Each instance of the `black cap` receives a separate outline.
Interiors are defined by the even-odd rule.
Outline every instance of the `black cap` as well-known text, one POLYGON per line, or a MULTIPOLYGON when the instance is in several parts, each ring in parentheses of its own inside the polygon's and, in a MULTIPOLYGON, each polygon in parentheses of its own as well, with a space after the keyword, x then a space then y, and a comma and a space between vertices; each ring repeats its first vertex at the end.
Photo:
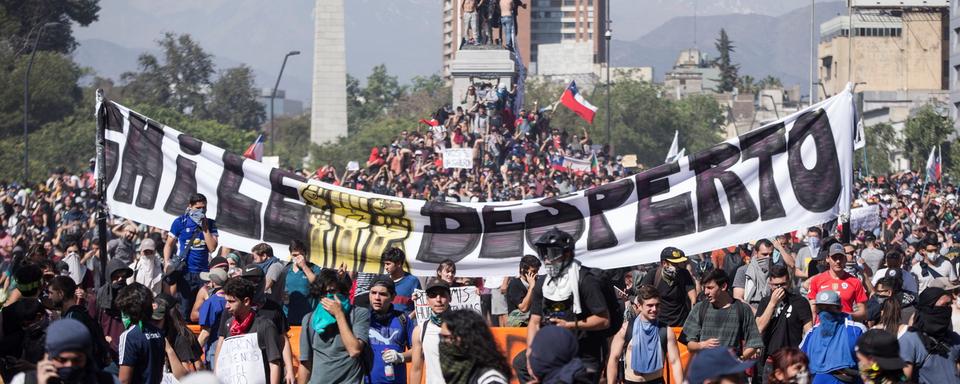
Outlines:
POLYGON ((211 259, 210 260, 208 264, 208 268, 211 269, 216 268, 220 268, 227 269, 229 264, 228 263, 227 259, 221 256, 218 256, 211 259))
POLYGON ((906 363, 899 357, 900 349, 896 336, 884 330, 876 329, 871 329, 861 335, 856 344, 856 351, 872 358, 882 370, 895 370, 902 369, 906 363))
POLYGON ((449 284, 445 281, 438 279, 436 279, 429 283, 424 291, 429 293, 431 290, 445 290, 449 295, 450 288, 449 284))
POLYGON ((391 295, 396 295, 396 291, 395 284, 393 280, 387 276, 383 275, 375 276, 370 285, 371 288, 375 286, 382 286, 386 288, 391 295))
POLYGON ((241 277, 246 278, 264 278, 265 274, 261 268, 255 265, 251 265, 243 268, 241 275, 241 277))
POLYGON ((688 259, 682 250, 674 247, 666 247, 661 251, 660 260, 678 264, 688 261, 688 259))

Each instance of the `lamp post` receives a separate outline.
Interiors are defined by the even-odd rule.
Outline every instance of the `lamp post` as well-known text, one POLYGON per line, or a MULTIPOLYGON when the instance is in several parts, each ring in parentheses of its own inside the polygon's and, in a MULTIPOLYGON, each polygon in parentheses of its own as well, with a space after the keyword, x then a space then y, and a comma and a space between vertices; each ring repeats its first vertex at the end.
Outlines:
POLYGON ((33 47, 26 72, 24 76, 24 102, 23 125, 24 152, 23 169, 23 180, 25 185, 29 185, 29 142, 28 137, 29 131, 28 127, 29 105, 29 79, 38 45, 40 39, 45 28, 60 25, 56 22, 50 22, 42 25, 39 29, 34 41, 33 47))
POLYGON ((299 55, 301 51, 289 51, 284 57, 281 68, 276 81, 275 85, 272 90, 270 97, 270 119, 269 123, 270 131, 270 153, 275 156, 274 131, 274 101, 277 91, 278 86, 280 81, 288 58, 291 56, 299 55))
MULTIPOLYGON (((610 4, 607 2, 606 11, 607 28, 604 35, 606 46, 606 109, 606 141, 607 145, 612 145, 611 136, 611 124, 610 117, 611 119, 610 104, 610 64, 611 66, 610 57, 610 50, 611 46, 612 30, 610 27, 611 22, 609 16, 610 8, 610 4)), ((611 153, 607 153, 608 157, 612 154, 611 153)))

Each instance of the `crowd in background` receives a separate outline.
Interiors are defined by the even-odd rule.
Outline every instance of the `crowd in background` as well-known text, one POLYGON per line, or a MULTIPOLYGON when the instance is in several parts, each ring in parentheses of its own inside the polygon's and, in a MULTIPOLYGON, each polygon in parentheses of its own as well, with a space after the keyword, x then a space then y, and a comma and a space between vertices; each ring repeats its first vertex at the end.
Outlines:
MULTIPOLYGON (((960 300, 956 300, 960 246, 960 210, 954 185, 931 183, 913 172, 857 179, 853 207, 877 206, 876 225, 853 229, 848 218, 702 254, 686 254, 677 248, 665 248, 656 263, 613 270, 595 270, 579 264, 570 235, 554 229, 536 241, 537 255, 520 255, 516 277, 458 276, 455 262, 438 263, 437 276, 413 276, 403 270, 407 257, 401 249, 389 249, 381 256, 384 276, 321 268, 310 261, 309 248, 296 239, 289 240, 290 261, 279 260, 267 243, 245 250, 221 246, 215 219, 206 217, 206 197, 194 194, 182 215, 164 229, 110 216, 106 233, 97 233, 94 212, 97 205, 92 167, 79 173, 57 169, 42 185, 4 185, 0 229, 0 297, 3 301, 0 375, 7 382, 160 382, 165 375, 183 380, 212 380, 201 372, 216 369, 216 358, 226 338, 255 333, 262 353, 264 381, 272 383, 390 382, 467 383, 500 383, 515 377, 524 382, 564 383, 599 382, 773 382, 958 382, 960 300), (516 356, 504 356, 493 341, 490 326, 527 327, 528 350, 516 356), (449 310, 452 287, 475 285, 484 297, 481 313, 449 310), (426 295, 429 319, 415 318, 416 290, 426 295), (299 349, 291 347, 290 327, 300 326, 299 349), (99 237, 107 237, 107 261, 100 261, 99 237)), ((616 180, 639 170, 626 168, 605 146, 595 145, 586 129, 572 134, 549 124, 550 107, 511 115, 511 91, 497 84, 479 83, 465 96, 467 109, 442 107, 417 130, 405 131, 372 150, 366 163, 342 174, 328 165, 309 174, 312 178, 363 191, 400 197, 468 202, 503 201, 562 195, 616 180), (471 148, 473 168, 443 168, 442 153, 447 148, 471 148), (577 171, 562 167, 564 157, 598 159, 594 168, 577 171)))

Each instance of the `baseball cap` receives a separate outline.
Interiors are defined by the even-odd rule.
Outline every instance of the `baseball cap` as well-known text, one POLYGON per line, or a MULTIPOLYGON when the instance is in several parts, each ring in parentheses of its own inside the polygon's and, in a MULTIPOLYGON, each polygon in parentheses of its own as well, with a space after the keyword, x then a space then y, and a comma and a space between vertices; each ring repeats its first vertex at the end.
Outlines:
POLYGON ((370 284, 371 288, 375 286, 382 286, 386 288, 391 295, 396 295, 396 290, 394 281, 387 276, 379 275, 372 280, 370 284))
POLYGON ((93 340, 87 327, 77 320, 67 318, 54 321, 48 327, 45 342, 45 348, 47 353, 51 358, 58 356, 63 352, 68 351, 88 351, 93 345, 93 340))
POLYGON ((898 370, 903 368, 905 364, 899 355, 900 347, 896 336, 886 331, 878 329, 871 329, 861 335, 856 344, 856 351, 872 358, 882 370, 898 370))
POLYGON ((437 290, 441 289, 447 291, 449 294, 450 288, 449 284, 445 281, 439 279, 435 279, 427 285, 424 291, 429 293, 432 290, 437 290))
POLYGON ((690 364, 688 371, 688 380, 690 384, 701 384, 706 380, 732 374, 742 373, 754 365, 756 361, 750 360, 741 362, 733 353, 730 349, 722 347, 718 347, 702 350, 695 355, 690 364))
POLYGON ((820 304, 829 305, 841 305, 840 298, 837 292, 830 290, 820 292, 816 295, 815 304, 820 305, 820 304))
POLYGON ((206 281, 211 281, 218 285, 223 285, 228 278, 226 270, 219 268, 213 268, 208 272, 201 272, 199 275, 200 279, 206 281))
POLYGON ((660 257, 661 261, 667 261, 673 263, 680 263, 687 262, 688 260, 683 251, 677 248, 673 247, 665 247, 661 252, 660 257))
POLYGON ((265 274, 258 266, 254 265, 250 265, 242 268, 241 277, 246 278, 264 278, 265 274))
POLYGON ((140 243, 138 251, 151 250, 155 252, 156 252, 156 248, 155 243, 152 239, 148 238, 144 238, 140 243))
POLYGON ((831 256, 839 254, 840 255, 846 255, 845 252, 843 245, 839 243, 834 243, 830 245, 828 252, 828 257, 831 256))
POLYGON ((938 277, 933 279, 928 283, 927 288, 939 288, 945 291, 950 291, 960 287, 960 285, 952 283, 947 277, 938 277))
POLYGON ((212 270, 216 268, 227 269, 229 264, 226 258, 219 256, 218 256, 211 259, 208 264, 208 268, 212 270))

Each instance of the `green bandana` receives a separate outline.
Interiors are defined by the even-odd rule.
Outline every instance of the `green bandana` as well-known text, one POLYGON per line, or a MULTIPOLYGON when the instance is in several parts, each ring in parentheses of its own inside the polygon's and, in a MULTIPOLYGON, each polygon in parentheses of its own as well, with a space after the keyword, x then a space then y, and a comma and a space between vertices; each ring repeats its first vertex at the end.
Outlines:
POLYGON ((449 342, 439 341, 439 352, 441 368, 445 382, 448 384, 468 384, 471 377, 474 371, 476 363, 471 357, 466 355, 465 349, 459 348, 454 344, 449 342))
MULTIPOLYGON (((131 328, 130 327, 132 323, 132 319, 125 313, 121 312, 121 319, 125 329, 131 328)), ((142 330, 143 326, 142 321, 141 321, 137 323, 141 328, 142 330)))
MULTIPOLYGON (((319 333, 324 331, 329 326, 336 323, 335 317, 326 310, 323 306, 318 304, 311 318, 311 325, 314 331, 319 333)), ((350 304, 348 299, 341 295, 328 294, 326 298, 340 302, 345 314, 348 314, 350 310, 350 304)))

